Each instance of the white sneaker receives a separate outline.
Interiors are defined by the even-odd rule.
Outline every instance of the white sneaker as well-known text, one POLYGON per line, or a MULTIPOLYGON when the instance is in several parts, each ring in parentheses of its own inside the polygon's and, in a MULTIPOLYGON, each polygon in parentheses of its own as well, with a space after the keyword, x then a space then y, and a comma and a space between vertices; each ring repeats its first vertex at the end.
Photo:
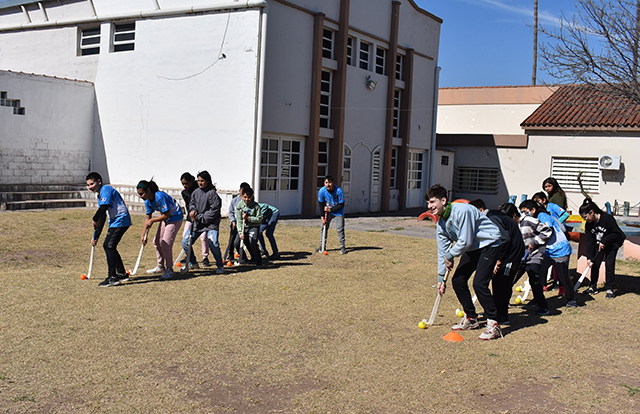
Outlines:
POLYGON ((170 279, 174 277, 174 274, 172 270, 168 269, 167 269, 163 275, 162 274, 161 279, 166 280, 170 279))
POLYGON ((487 324, 485 329, 479 337, 479 339, 486 340, 496 339, 499 337, 503 337, 500 327, 497 321, 491 319, 487 319, 487 324))
POLYGON ((159 273, 163 273, 165 272, 165 268, 162 266, 161 266, 158 264, 155 268, 151 269, 148 269, 146 272, 150 274, 159 273))
POLYGON ((465 314, 458 323, 450 328, 453 330, 466 330, 475 329, 479 328, 479 324, 477 319, 478 318, 474 319, 467 318, 466 314, 465 314))
POLYGON ((182 266, 180 272, 182 273, 186 273, 190 270, 200 269, 198 268, 200 268, 198 264, 196 263, 192 264, 190 264, 188 265, 182 266))

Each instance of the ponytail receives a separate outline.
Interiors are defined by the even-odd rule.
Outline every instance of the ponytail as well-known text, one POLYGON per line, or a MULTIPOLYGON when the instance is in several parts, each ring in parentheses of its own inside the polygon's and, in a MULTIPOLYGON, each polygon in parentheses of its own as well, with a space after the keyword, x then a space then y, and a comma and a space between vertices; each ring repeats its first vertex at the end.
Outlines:
POLYGON ((137 188, 140 189, 147 191, 147 190, 154 194, 158 191, 159 191, 158 185, 152 180, 148 181, 144 180, 142 180, 138 183, 137 188))
POLYGON ((592 211, 596 214, 601 214, 604 212, 589 198, 585 198, 585 199, 581 206, 579 207, 579 211, 580 215, 588 214, 591 210, 592 211))

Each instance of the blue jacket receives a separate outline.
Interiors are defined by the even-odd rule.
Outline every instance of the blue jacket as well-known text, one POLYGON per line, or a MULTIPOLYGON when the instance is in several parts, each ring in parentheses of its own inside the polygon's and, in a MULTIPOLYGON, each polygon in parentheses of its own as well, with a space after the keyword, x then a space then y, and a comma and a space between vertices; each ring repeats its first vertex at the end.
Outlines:
POLYGON ((545 255, 555 258, 563 257, 572 254, 572 249, 564 233, 564 230, 558 220, 543 212, 540 212, 537 217, 538 220, 546 224, 551 228, 553 228, 553 234, 547 243, 545 255))
POLYGON ((438 282, 442 282, 446 272, 445 259, 452 261, 454 257, 460 256, 467 251, 474 251, 488 246, 492 247, 499 246, 501 242, 501 234, 500 230, 488 217, 483 214, 475 207, 468 204, 456 203, 452 205, 451 215, 446 219, 440 218, 437 223, 438 269, 438 282))

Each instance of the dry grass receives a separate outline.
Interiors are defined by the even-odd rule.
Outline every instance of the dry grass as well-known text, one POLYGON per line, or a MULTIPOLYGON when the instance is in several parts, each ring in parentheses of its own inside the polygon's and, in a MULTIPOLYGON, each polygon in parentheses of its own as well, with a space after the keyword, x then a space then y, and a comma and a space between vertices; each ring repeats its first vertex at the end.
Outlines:
MULTIPOLYGON (((103 251, 97 248, 93 279, 81 282, 80 277, 88 268, 91 211, 75 210, 0 214, 1 291, 0 408, 6 413, 160 413, 227 412, 250 413, 431 413, 607 413, 640 412, 640 355, 637 344, 640 324, 634 314, 640 306, 636 276, 640 274, 640 263, 618 263, 622 295, 607 301, 602 293, 592 299, 579 295, 586 305, 572 311, 561 307, 544 319, 531 316, 526 307, 512 307, 512 327, 505 331, 505 339, 487 342, 477 340, 479 331, 463 332, 464 342, 452 343, 442 339, 456 319, 454 309, 459 306, 451 291, 444 298, 436 325, 421 331, 416 324, 428 315, 435 295, 435 241, 371 232, 346 232, 350 254, 343 256, 333 249, 327 257, 311 253, 319 240, 319 229, 280 225, 276 232, 284 258, 275 265, 216 277, 210 270, 196 271, 194 277, 165 282, 143 275, 120 287, 97 288, 107 269, 103 251)), ((126 264, 132 268, 138 253, 142 217, 134 217, 134 225, 123 239, 120 249, 126 264)), ((145 250, 142 269, 153 267, 155 258, 152 247, 145 250)), ((328 247, 337 247, 337 236, 332 229, 328 247)), ((550 304, 558 306, 564 303, 549 292, 550 304)), ((225 245, 228 235, 223 224, 221 239, 225 245)))

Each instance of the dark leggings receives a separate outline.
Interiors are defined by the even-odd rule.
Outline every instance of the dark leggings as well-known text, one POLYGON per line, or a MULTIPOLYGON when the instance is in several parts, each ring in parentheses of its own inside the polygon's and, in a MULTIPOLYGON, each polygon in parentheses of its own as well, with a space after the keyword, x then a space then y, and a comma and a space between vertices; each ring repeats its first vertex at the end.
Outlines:
POLYGON ((605 282, 606 289, 613 289, 615 278, 615 260, 620 246, 616 244, 613 244, 609 246, 605 246, 600 255, 595 255, 590 273, 591 277, 590 285, 595 289, 597 285, 599 277, 599 269, 604 257, 606 276, 606 284, 605 282))
POLYGON ((118 274, 123 275, 126 273, 121 257, 117 249, 117 247, 122 237, 129 227, 110 227, 104 240, 103 247, 105 251, 108 267, 108 277, 114 277, 118 274))
POLYGON ((228 244, 222 260, 231 261, 234 259, 235 242, 237 235, 237 228, 234 224, 236 223, 231 223, 230 226, 230 234, 228 244))
POLYGON ((575 299, 575 293, 572 281, 568 270, 570 255, 554 258, 545 255, 544 259, 541 266, 541 271, 540 275, 546 275, 549 268, 552 264, 557 273, 560 284, 565 288, 565 297, 570 301, 575 299))
POLYGON ((494 275, 492 280, 493 292, 493 296, 497 311, 497 321, 502 322, 508 320, 508 314, 509 302, 512 294, 513 282, 519 270, 520 260, 519 258, 516 262, 506 264, 500 268, 498 274, 494 275))
MULTIPOLYGON (((524 268, 527 273, 529 278, 529 282, 533 296, 534 300, 540 308, 548 309, 547 301, 544 295, 543 286, 541 279, 541 264, 527 264, 524 268)), ((546 272, 545 275, 546 278, 546 272)))
POLYGON ((478 316, 473 302, 468 283, 471 276, 475 271, 473 287, 487 319, 496 320, 497 311, 493 297, 489 288, 497 258, 498 247, 486 247, 481 249, 465 252, 461 257, 452 280, 453 288, 459 301, 468 317, 474 319, 478 316))

